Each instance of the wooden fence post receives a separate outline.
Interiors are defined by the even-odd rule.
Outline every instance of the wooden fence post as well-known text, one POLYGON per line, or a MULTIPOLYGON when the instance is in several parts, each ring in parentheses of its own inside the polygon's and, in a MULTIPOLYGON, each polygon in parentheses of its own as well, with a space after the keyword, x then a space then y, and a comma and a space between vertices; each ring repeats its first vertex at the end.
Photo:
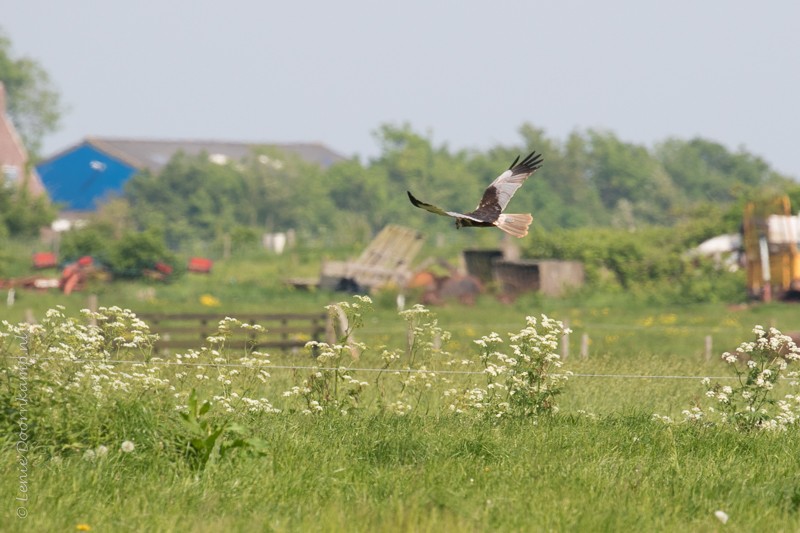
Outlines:
POLYGON ((705 360, 710 361, 712 357, 713 347, 713 340, 711 335, 705 335, 705 360))
POLYGON ((333 315, 330 313, 328 313, 325 326, 326 334, 326 342, 330 345, 336 344, 336 332, 333 315))
POLYGON ((94 313, 96 313, 98 308, 98 298, 96 294, 89 294, 87 301, 87 307, 92 313, 90 320, 90 324, 93 326, 97 326, 97 322, 94 317, 94 313))
POLYGON ((398 293, 396 300, 397 312, 401 312, 405 310, 406 299, 404 294, 402 293, 398 293))
MULTIPOLYGON (((346 314, 338 304, 334 306, 338 319, 340 331, 340 339, 344 337, 349 328, 349 322, 346 314)), ((354 360, 358 360, 360 357, 360 351, 356 344, 354 334, 351 332, 346 341, 351 351, 354 360)))
POLYGON ((410 358, 415 338, 414 334, 414 330, 413 326, 411 322, 407 323, 406 338, 407 346, 406 353, 406 357, 410 358))
POLYGON ((582 359, 587 359, 589 351, 589 337, 587 333, 583 333, 581 339, 581 349, 580 354, 582 359))
POLYGON ((231 250, 232 246, 231 237, 230 233, 225 233, 223 236, 223 259, 228 260, 231 256, 231 250))

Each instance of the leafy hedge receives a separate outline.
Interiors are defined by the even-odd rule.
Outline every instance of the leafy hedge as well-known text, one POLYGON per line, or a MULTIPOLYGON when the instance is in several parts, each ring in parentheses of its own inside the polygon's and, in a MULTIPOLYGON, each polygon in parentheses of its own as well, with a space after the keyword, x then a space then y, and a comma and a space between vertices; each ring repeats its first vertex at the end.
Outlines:
POLYGON ((61 244, 61 256, 68 261, 84 256, 91 256, 109 269, 116 277, 133 278, 141 276, 145 269, 153 269, 158 261, 175 266, 176 262, 174 255, 167 248, 162 233, 152 229, 144 232, 126 231, 117 237, 109 229, 100 224, 94 224, 83 229, 66 233, 61 244))
POLYGON ((709 259, 691 256, 688 251, 702 241, 690 229, 653 227, 635 231, 606 228, 584 228, 546 232, 539 229, 532 237, 525 254, 532 257, 583 261, 588 287, 595 289, 627 292, 632 295, 662 302, 683 303, 703 301, 737 301, 744 297, 742 271, 733 272, 709 259))

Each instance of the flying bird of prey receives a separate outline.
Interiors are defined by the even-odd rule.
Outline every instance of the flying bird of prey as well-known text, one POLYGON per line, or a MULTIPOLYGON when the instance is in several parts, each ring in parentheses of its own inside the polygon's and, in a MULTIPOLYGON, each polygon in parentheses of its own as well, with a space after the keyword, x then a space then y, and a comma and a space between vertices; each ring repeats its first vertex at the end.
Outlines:
POLYGON ((529 176, 540 168, 543 160, 541 155, 533 151, 519 163, 519 155, 514 161, 509 168, 497 177, 484 192, 483 196, 475 210, 468 213, 462 213, 447 211, 433 205, 422 202, 407 191, 409 199, 414 206, 439 215, 452 217, 456 219, 455 225, 459 229, 463 227, 489 227, 494 226, 515 237, 521 238, 528 234, 528 228, 532 221, 532 214, 507 214, 503 212, 513 195, 529 176))

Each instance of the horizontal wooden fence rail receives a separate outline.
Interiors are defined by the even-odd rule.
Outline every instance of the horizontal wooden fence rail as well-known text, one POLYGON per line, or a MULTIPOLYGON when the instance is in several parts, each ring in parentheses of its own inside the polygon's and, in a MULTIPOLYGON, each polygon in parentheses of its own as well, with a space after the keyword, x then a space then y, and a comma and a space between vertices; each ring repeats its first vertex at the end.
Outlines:
MULTIPOLYGON (((238 328, 233 329, 231 337, 226 341, 225 346, 233 349, 254 348, 252 349, 271 348, 287 349, 304 347, 308 341, 323 341, 330 327, 328 315, 324 313, 310 314, 294 313, 282 314, 237 314, 233 317, 244 323, 261 325, 265 329, 260 332, 238 328)), ((164 350, 193 348, 198 349, 206 343, 206 338, 217 333, 220 321, 231 315, 200 313, 146 313, 137 315, 149 325, 152 332, 160 335, 155 348, 164 350)))

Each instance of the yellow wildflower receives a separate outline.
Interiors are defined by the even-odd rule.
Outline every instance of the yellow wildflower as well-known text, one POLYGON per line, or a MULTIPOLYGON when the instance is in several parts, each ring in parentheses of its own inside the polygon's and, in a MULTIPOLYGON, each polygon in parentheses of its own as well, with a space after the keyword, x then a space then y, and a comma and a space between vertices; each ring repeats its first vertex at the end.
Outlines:
POLYGON ((220 300, 215 297, 209 294, 203 294, 200 298, 200 302, 203 306, 210 307, 215 307, 220 306, 220 300))

